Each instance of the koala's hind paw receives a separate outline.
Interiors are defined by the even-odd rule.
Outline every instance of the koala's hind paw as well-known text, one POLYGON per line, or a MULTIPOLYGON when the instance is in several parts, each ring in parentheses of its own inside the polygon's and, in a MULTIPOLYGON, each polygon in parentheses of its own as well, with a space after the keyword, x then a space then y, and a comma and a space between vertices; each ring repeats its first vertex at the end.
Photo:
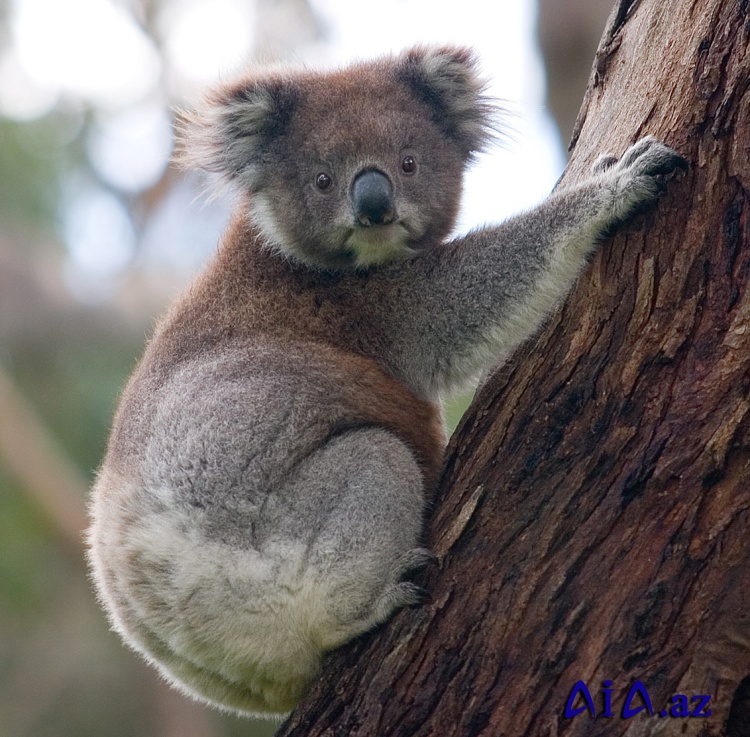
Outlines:
POLYGON ((397 565, 402 574, 421 569, 433 563, 437 562, 437 558, 429 549, 423 548, 415 548, 408 551, 399 558, 397 565))
MULTIPOLYGON (((380 621, 386 618, 394 611, 404 607, 424 605, 430 598, 426 590, 411 581, 399 581, 387 585, 379 597, 374 607, 374 619, 380 621)), ((436 556, 429 550, 425 548, 415 548, 406 552, 399 557, 396 564, 396 572, 399 578, 409 573, 420 569, 437 561, 436 556)))

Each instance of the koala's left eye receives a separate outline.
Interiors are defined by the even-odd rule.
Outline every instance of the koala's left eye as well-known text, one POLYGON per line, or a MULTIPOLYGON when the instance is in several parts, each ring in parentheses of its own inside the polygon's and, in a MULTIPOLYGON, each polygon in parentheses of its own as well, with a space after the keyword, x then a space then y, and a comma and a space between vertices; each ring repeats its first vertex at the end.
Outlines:
POLYGON ((324 172, 320 172, 316 177, 315 181, 316 185, 321 191, 325 191, 331 188, 333 181, 331 177, 324 172))
POLYGON ((403 159, 401 163, 401 168, 403 173, 408 174, 414 174, 417 169, 417 163, 414 157, 410 155, 406 155, 403 159))

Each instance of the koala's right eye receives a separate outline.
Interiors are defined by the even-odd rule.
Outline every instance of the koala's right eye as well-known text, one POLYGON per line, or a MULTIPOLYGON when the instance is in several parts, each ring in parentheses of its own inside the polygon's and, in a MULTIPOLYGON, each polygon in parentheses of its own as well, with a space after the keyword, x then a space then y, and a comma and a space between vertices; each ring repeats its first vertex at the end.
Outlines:
POLYGON ((327 174, 321 171, 316 177, 315 182, 318 189, 322 191, 326 191, 330 189, 333 183, 332 178, 327 174))
POLYGON ((410 155, 406 155, 403 159, 401 163, 401 168, 404 173, 408 175, 414 174, 417 169, 417 163, 414 157, 410 155))

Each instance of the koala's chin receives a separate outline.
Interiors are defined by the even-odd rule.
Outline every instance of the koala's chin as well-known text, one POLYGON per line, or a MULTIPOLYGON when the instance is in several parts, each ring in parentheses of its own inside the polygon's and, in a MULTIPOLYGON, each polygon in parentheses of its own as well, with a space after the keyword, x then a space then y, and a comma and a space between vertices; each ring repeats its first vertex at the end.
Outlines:
POLYGON ((432 559, 423 546, 424 517, 439 475, 446 438, 440 401, 535 332, 563 299, 601 238, 664 190, 663 178, 685 163, 674 151, 649 136, 628 149, 620 159, 605 155, 582 184, 557 191, 532 211, 447 242, 456 217, 464 167, 490 141, 496 118, 470 50, 451 47, 418 47, 395 56, 329 72, 259 69, 211 94, 203 108, 187 118, 186 161, 220 173, 243 197, 216 255, 159 324, 121 397, 91 502, 90 565, 100 600, 121 637, 184 692, 222 709, 275 717, 290 710, 317 677, 324 654, 385 621, 398 609, 424 600, 410 573, 432 559))
POLYGON ((400 223, 396 222, 391 224, 371 227, 358 227, 354 229, 345 244, 346 249, 352 254, 355 268, 364 269, 386 263, 405 259, 414 254, 415 250, 408 246, 409 233, 400 223))

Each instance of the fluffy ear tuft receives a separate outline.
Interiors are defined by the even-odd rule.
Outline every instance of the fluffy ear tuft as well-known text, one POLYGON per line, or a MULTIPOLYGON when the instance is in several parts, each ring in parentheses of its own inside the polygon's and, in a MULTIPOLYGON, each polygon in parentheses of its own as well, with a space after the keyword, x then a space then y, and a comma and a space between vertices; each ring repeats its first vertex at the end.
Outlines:
POLYGON ((272 139, 282 134, 291 116, 295 100, 295 94, 291 83, 281 78, 261 80, 251 80, 217 90, 209 94, 195 111, 179 113, 177 163, 187 168, 195 167, 220 174, 232 181, 240 181, 252 190, 258 185, 258 171, 272 139))
POLYGON ((486 84, 477 73, 477 61, 472 49, 451 46, 439 47, 425 47, 419 46, 406 51, 399 59, 398 71, 399 79, 407 83, 418 96, 432 108, 435 122, 453 139, 458 143, 467 159, 484 149, 496 135, 498 110, 484 94, 486 84))

